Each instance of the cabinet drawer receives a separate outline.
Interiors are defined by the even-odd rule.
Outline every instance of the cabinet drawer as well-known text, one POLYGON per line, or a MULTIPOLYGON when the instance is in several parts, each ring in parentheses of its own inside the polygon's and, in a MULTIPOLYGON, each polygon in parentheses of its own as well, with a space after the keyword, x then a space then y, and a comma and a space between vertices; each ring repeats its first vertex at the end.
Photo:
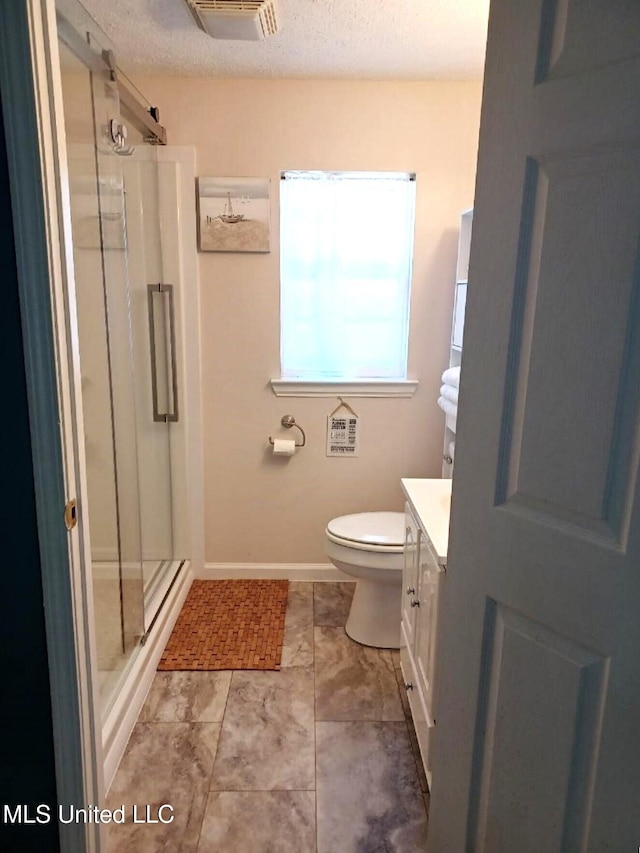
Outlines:
POLYGON ((442 568, 439 565, 437 557, 435 553, 427 532, 420 527, 420 542, 419 565, 423 567, 428 567, 437 572, 442 568))

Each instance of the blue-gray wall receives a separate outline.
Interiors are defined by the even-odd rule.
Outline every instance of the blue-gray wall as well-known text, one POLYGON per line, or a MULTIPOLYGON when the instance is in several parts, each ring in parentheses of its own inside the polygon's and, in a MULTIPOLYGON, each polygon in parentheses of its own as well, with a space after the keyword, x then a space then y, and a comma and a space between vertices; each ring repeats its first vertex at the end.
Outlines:
MULTIPOLYGON (((38 541, 33 472, 18 290, 4 128, 0 111, 0 314, 0 363, 2 367, 2 382, 0 388, 0 447, 2 452, 0 502, 0 810, 5 805, 28 804, 32 807, 42 802, 56 807, 56 792, 49 679, 43 605, 41 567, 38 541)), ((33 826, 5 825, 0 811, 0 850, 4 853, 56 853, 59 849, 57 821, 33 826)))

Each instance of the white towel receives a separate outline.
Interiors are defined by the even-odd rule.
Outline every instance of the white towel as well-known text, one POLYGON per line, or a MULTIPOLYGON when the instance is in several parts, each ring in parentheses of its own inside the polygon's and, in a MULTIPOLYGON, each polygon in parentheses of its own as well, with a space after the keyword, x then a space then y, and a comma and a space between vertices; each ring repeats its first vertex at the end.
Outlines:
POLYGON ((438 405, 445 413, 450 414, 457 417, 457 405, 444 397, 440 396, 437 401, 438 405))
POLYGON ((458 388, 460 381, 460 367, 455 367, 449 368, 443 372, 442 377, 442 381, 445 385, 449 385, 458 388))
POLYGON ((437 401, 438 406, 444 411, 447 417, 447 426, 454 432, 456 431, 457 413, 457 406, 453 403, 440 395, 437 401))
POLYGON ((456 405, 458 405, 458 396, 459 392, 458 388, 451 385, 443 384, 440 389, 440 395, 456 405))

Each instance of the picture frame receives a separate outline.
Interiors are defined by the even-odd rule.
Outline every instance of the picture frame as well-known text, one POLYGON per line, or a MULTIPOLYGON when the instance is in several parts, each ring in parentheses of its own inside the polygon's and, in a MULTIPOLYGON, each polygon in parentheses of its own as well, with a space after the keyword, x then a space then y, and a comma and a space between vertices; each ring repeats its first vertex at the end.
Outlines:
POLYGON ((198 215, 198 249, 203 252, 241 252, 270 253, 270 180, 265 178, 221 177, 199 177, 197 181, 198 215))

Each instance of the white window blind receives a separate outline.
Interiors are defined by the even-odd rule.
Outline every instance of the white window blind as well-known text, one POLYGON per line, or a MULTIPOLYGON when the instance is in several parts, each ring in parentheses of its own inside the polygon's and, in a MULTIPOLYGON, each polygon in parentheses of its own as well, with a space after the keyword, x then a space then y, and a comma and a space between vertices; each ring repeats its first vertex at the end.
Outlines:
POLYGON ((414 230, 415 176, 407 173, 319 172, 284 171, 280 185, 281 239, 281 378, 311 380, 406 379, 410 288, 414 230))

